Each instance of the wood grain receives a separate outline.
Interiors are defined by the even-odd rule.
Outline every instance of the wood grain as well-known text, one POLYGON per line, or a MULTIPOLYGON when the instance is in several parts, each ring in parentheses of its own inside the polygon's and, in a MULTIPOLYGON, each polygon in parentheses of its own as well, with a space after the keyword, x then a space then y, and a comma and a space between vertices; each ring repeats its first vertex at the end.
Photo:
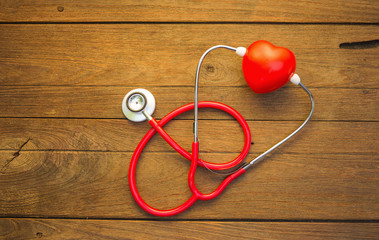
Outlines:
POLYGON ((247 22, 333 22, 358 23, 379 22, 378 12, 379 8, 378 2, 373 0, 360 0, 356 1, 332 0, 313 1, 309 0, 295 1, 296 0, 284 1, 267 0, 263 1, 246 1, 242 0, 220 1, 215 0, 207 1, 177 1, 119 0, 105 1, 107 0, 78 1, 62 0, 56 3, 39 0, 31 2, 26 0, 13 0, 11 1, 2 1, 0 5, 0 20, 7 22, 31 21, 38 22, 117 22, 121 21, 136 22, 247 22))
MULTIPOLYGON (((103 151, 116 151, 129 152, 134 151, 137 144, 150 127, 147 123, 136 124, 126 120, 80 119, 30 119, 26 118, 18 119, 4 119, 0 120, 0 134, 2 138, 0 142, 0 148, 17 151, 22 145, 22 150, 58 150, 103 151)), ((296 135, 289 143, 282 146, 278 151, 287 153, 320 154, 324 153, 379 154, 378 122, 325 122, 311 121, 308 126, 296 135)), ((201 142, 201 152, 240 152, 244 142, 242 130, 236 121, 222 120, 217 121, 211 120, 202 120, 199 124, 199 135, 201 142)), ((296 121, 249 121, 248 124, 251 130, 253 143, 250 153, 261 153, 295 130, 301 123, 296 121)), ((192 120, 184 121, 174 121, 166 126, 165 130, 184 148, 190 150, 193 138, 192 127, 192 120)), ((173 152, 172 148, 159 136, 155 136, 147 146, 146 151, 153 152, 173 152)))
MULTIPOLYGON (((204 51, 214 45, 223 44, 234 46, 247 46, 259 39, 267 39, 276 45, 290 48, 297 57, 297 72, 302 78, 304 83, 309 87, 352 88, 378 88, 379 74, 378 47, 363 49, 340 49, 339 44, 349 42, 358 42, 379 39, 379 26, 375 25, 362 26, 358 25, 296 25, 270 24, 266 25, 246 24, 81 24, 12 24, 0 25, 0 81, 0 85, 53 85, 64 86, 71 85, 147 87, 156 86, 193 86, 197 62, 204 51)), ((210 54, 204 63, 199 86, 246 86, 241 69, 241 58, 226 50, 219 50, 210 54)))
MULTIPOLYGON (((229 186, 221 196, 211 201, 197 203, 187 211, 172 218, 197 219, 367 219, 378 219, 379 207, 377 200, 379 192, 378 184, 379 164, 378 154, 288 154, 276 152, 259 165, 246 173, 229 186)), ((127 176, 128 166, 132 153, 77 152, 43 151, 21 151, 15 159, 12 151, 0 151, 1 166, 5 166, 5 161, 14 158, 0 172, 0 215, 44 217, 93 218, 142 218, 151 217, 136 205, 129 191, 127 176)), ((141 196, 154 207, 163 208, 172 208, 185 201, 190 195, 187 183, 189 161, 183 159, 175 153, 161 153, 145 152, 141 157, 137 170, 137 182, 141 196)), ((201 191, 209 192, 219 185, 222 177, 211 174, 206 169, 198 169, 196 179, 201 191)), ((232 153, 202 153, 203 158, 212 161, 230 159, 236 155, 232 153)))
MULTIPOLYGON (((11 239, 152 239, 377 239, 379 232, 379 147, 378 137, 379 25, 379 2, 371 0, 273 1, 183 1, 109 0, 62 0, 58 2, 16 0, 0 2, 0 238, 11 239), (146 123, 136 124, 123 119, 120 104, 125 94, 133 88, 146 87, 157 97, 157 108, 154 116, 159 119, 175 108, 192 101, 195 68, 202 53, 213 45, 247 46, 257 39, 264 39, 293 50, 297 59, 296 71, 315 96, 316 110, 311 122, 290 141, 230 185, 220 197, 208 202, 199 202, 182 214, 162 221, 149 215, 139 208, 130 194, 127 178, 130 159, 138 141, 149 128, 146 123)), ((208 55, 201 72, 200 100, 212 100, 225 103, 235 108, 248 120, 254 143, 247 158, 250 160, 291 132, 301 123, 309 110, 308 98, 301 90, 289 85, 274 93, 266 95, 253 95, 244 82, 239 57, 225 50, 219 50, 208 55)), ((144 151, 137 168, 137 182, 142 197, 155 208, 171 208, 181 204, 191 195, 187 183, 189 163, 172 150, 159 136, 155 136, 144 151)), ((243 144, 242 130, 231 117, 218 111, 200 110, 201 157, 211 162, 226 162, 237 156, 243 144)), ((184 149, 190 149, 192 138, 192 113, 186 113, 164 128, 184 149)), ((216 188, 223 177, 209 173, 206 169, 197 169, 196 182, 202 192, 210 192, 216 188)))
POLYGON ((79 239, 195 239, 279 239, 307 239, 314 240, 341 239, 345 240, 350 239, 377 239, 379 232, 378 223, 303 223, 293 222, 289 223, 283 222, 218 222, 200 221, 196 222, 186 221, 161 221, 91 220, 40 219, 24 219, 6 218, 0 220, 0 237, 7 239, 33 239, 37 238, 62 239, 74 238, 79 239))
MULTIPOLYGON (((134 88, 128 87, 117 87, 95 86, 91 87, 35 86, 5 86, 0 89, 0 117, 48 117, 83 118, 115 118, 124 119, 121 109, 121 103, 126 93, 134 88)), ((308 96, 300 89, 284 88, 270 94, 260 95, 255 94, 247 87, 204 87, 200 89, 199 100, 209 100, 222 102, 238 110, 247 120, 303 120, 309 111, 310 103, 308 96)), ((346 89, 338 88, 331 90, 327 88, 310 88, 315 98, 316 106, 313 120, 323 120, 378 121, 378 108, 379 96, 378 89, 346 89)), ((178 107, 193 102, 193 87, 149 87, 149 90, 156 96, 157 108, 153 116, 159 119, 178 107)), ((206 119, 230 119, 230 116, 219 111, 204 110, 199 118, 206 119)), ((180 119, 193 119, 192 114, 186 114, 180 119)))

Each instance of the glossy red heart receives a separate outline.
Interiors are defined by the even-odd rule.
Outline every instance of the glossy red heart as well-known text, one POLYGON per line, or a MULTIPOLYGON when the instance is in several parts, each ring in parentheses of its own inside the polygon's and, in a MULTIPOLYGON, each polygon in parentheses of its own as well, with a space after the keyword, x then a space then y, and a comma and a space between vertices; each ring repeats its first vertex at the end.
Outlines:
POLYGON ((247 49, 246 53, 243 58, 242 67, 246 82, 253 91, 257 93, 266 93, 274 91, 285 85, 290 79, 295 72, 296 62, 294 54, 288 49, 281 47, 277 47, 265 40, 260 40, 251 44, 247 49))

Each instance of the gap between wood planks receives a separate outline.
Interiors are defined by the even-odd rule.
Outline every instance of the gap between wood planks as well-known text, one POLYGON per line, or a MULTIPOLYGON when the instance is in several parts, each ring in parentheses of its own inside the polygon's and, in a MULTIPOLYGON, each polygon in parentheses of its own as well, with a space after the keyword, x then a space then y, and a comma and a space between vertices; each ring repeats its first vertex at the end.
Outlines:
POLYGON ((183 219, 177 218, 161 218, 157 217, 147 218, 118 218, 112 217, 114 218, 98 217, 65 217, 59 216, 39 217, 29 216, 7 215, 0 215, 0 219, 10 218, 25 219, 47 219, 52 220, 56 219, 69 220, 100 220, 98 221, 107 220, 112 220, 119 221, 117 220, 132 221, 147 221, 170 222, 184 222, 188 221, 195 222, 206 222, 204 221, 215 222, 270 222, 305 223, 379 223, 379 219, 373 219, 369 220, 361 219, 230 219, 226 218, 222 219, 198 219, 190 218, 186 219, 182 218, 183 219))
POLYGON ((341 49, 366 49, 379 47, 379 39, 375 39, 375 40, 366 41, 352 42, 341 43, 339 46, 341 49))
POLYGON ((58 24, 65 24, 72 25, 70 24, 97 25, 122 24, 141 24, 143 25, 147 24, 151 25, 158 24, 177 25, 181 24, 185 25, 214 24, 223 24, 246 25, 359 25, 375 25, 373 26, 379 25, 379 23, 361 23, 339 22, 269 22, 265 21, 259 22, 260 21, 254 22, 246 22, 216 21, 206 21, 202 22, 198 21, 194 22, 174 21, 161 21, 163 22, 155 21, 150 21, 152 22, 146 21, 94 21, 90 22, 80 21, 71 22, 67 21, 54 22, 44 21, 27 21, 13 22, 0 22, 0 25, 11 24, 21 25, 24 24, 47 24, 51 25, 58 24))

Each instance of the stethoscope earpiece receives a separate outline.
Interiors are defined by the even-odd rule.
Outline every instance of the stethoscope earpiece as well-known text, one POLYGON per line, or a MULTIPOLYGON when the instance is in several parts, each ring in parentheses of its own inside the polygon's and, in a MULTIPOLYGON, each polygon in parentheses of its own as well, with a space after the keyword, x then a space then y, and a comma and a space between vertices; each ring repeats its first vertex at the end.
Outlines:
POLYGON ((148 115, 152 115, 155 109, 155 99, 151 92, 145 89, 139 88, 140 89, 135 89, 127 93, 124 98, 122 104, 122 110, 125 117, 131 121, 136 122, 141 122, 147 120, 147 119, 144 113, 145 111, 148 115))

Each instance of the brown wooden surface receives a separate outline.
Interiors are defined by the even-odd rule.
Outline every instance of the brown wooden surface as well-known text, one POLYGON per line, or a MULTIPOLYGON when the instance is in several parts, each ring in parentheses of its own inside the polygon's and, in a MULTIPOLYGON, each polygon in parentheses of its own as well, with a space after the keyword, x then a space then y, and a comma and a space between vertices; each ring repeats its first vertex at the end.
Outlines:
MULTIPOLYGON (((0 113, 0 117, 59 117, 82 118, 117 118, 124 119, 120 106, 113 103, 121 102, 126 93, 134 88, 128 87, 70 87, 56 86, 52 87, 38 86, 4 86, 0 91, 0 107, 4 110, 0 113)), ((253 95, 248 87, 208 87, 201 89, 199 96, 201 100, 217 100, 229 105, 238 110, 247 120, 302 120, 308 113, 310 106, 309 99, 301 89, 283 89, 267 95, 253 95), (239 99, 235 96, 249 96, 239 99)), ((378 107, 379 93, 378 89, 349 89, 309 88, 314 94, 317 106, 313 120, 377 121, 379 117, 377 113, 378 107)), ((193 87, 148 87, 154 94, 159 105, 154 116, 161 119, 169 112, 180 106, 193 101, 193 87)), ((230 119, 231 117, 218 111, 205 111, 200 117, 204 119, 230 119)), ((193 119, 192 114, 187 114, 180 117, 186 119, 193 119)))
MULTIPOLYGON (((375 1, 194 1, 181 2, 155 1, 64 1, 57 2, 0 0, 0 239, 32 239, 36 238, 65 239, 69 238, 84 239, 181 239, 376 239, 379 234, 378 81, 379 4, 375 1), (149 127, 146 123, 132 123, 124 119, 120 105, 125 94, 133 88, 144 87, 153 92, 157 101, 155 116, 158 120, 175 108, 192 101, 194 77, 197 61, 206 49, 217 44, 247 46, 256 39, 264 39, 293 50, 297 59, 297 72, 314 95, 316 102, 315 112, 311 122, 291 140, 237 180, 219 198, 206 202, 199 202, 183 214, 162 221, 147 214, 136 205, 130 193, 127 178, 130 159, 135 147, 149 127)), ((289 85, 278 91, 267 95, 253 95, 244 82, 239 57, 227 51, 220 50, 210 54, 204 63, 201 78, 200 100, 220 101, 237 109, 248 121, 254 143, 247 159, 252 159, 295 129, 305 117, 309 109, 308 97, 298 88, 289 85)), ((190 163, 176 154, 159 136, 155 136, 143 153, 137 169, 137 183, 143 198, 154 207, 165 208, 175 207, 190 196, 186 178, 190 163)), ((208 161, 225 162, 237 156, 243 144, 242 130, 231 117, 221 112, 201 109, 200 116, 201 157, 208 161)), ((189 150, 192 142, 192 112, 179 117, 164 128, 180 145, 189 150)), ((211 192, 223 178, 199 168, 195 179, 201 191, 211 192)))
POLYGON ((323 0, 319 1, 301 0, 278 1, 274 0, 256 1, 237 0, 221 1, 217 0, 203 1, 173 1, 151 0, 101 0, 81 1, 61 0, 57 2, 40 0, 31 1, 25 0, 0 1, 0 20, 6 22, 13 21, 18 22, 22 21, 75 22, 112 22, 116 21, 147 22, 242 22, 353 22, 365 23, 379 22, 379 7, 376 0, 357 0, 353 1, 339 0, 323 0))
MULTIPOLYGON (((18 150, 22 145, 22 150, 36 151, 41 150, 66 150, 127 152, 134 151, 136 144, 148 130, 150 126, 142 123, 136 124, 124 120, 104 119, 57 119, 13 118, 1 118, 0 122, 1 126, 0 131, 2 138, 0 149, 7 150, 18 150)), ((298 141, 292 140, 290 144, 283 146, 283 150, 293 153, 302 153, 306 154, 321 153, 378 154, 378 124, 374 122, 344 122, 314 121, 297 136, 298 141), (312 137, 312 141, 306 140, 312 137), (330 134, 336 132, 340 134, 330 134)), ((230 120, 216 120, 217 124, 212 120, 200 120, 199 128, 203 152, 239 152, 242 147, 244 139, 242 135, 242 131, 237 122, 230 120), (227 142, 228 148, 224 148, 227 142)), ((252 133, 253 144, 249 152, 260 153, 293 131, 302 122, 298 121, 247 121, 252 133)), ((190 149, 193 136, 192 129, 192 120, 170 122, 164 129, 179 143, 186 149, 190 149)), ((151 144, 147 145, 146 150, 154 152, 165 152, 173 150, 160 137, 154 136, 151 144)))
MULTIPOLYGON (((0 36, 0 70, 2 74, 0 85, 30 85, 45 86, 49 85, 68 86, 77 85, 142 87, 161 86, 193 86, 196 66, 202 53, 211 46, 219 44, 228 44, 234 46, 248 46, 254 40, 263 38, 277 45, 285 46, 292 50, 297 58, 297 71, 309 87, 344 88, 377 88, 379 72, 377 65, 378 48, 351 49, 340 49, 340 43, 358 42, 379 39, 379 25, 340 25, 254 24, 60 24, 4 24, 0 36), (307 41, 298 41, 304 37, 307 41)), ((203 73, 201 77, 200 86, 237 86, 242 87, 246 86, 241 69, 241 58, 223 49, 210 53, 205 60, 203 73)))
POLYGON ((200 221, 196 222, 180 221, 181 222, 169 221, 160 222, 154 221, 134 221, 90 220, 40 219, 22 219, 9 218, 5 219, 0 219, 0 237, 12 239, 37 239, 41 238, 60 239, 132 239, 136 238, 141 239, 154 239, 158 236, 164 239, 203 239, 205 234, 208 239, 283 239, 284 235, 291 239, 297 239, 301 240, 306 239, 316 240, 335 239, 375 239, 377 236, 377 224, 371 223, 303 223, 293 222, 289 223, 245 222, 218 222, 200 221), (141 231, 143 228, 148 231, 141 231))
MULTIPOLYGON (((247 173, 235 182, 218 198, 210 202, 199 202, 182 214, 171 218, 194 219, 305 219, 309 220, 314 219, 368 219, 373 220, 378 219, 379 213, 377 180, 378 158, 370 154, 285 153, 285 149, 272 154, 268 161, 247 173)), ((94 152, 28 151, 20 151, 19 156, 8 163, 1 162, 0 180, 2 184, 0 199, 5 199, 0 206, 0 215, 5 216, 10 213, 14 216, 62 217, 75 218, 85 217, 94 218, 151 218, 136 205, 128 188, 127 178, 128 164, 133 152, 117 153, 94 152)), ((146 152, 140 160, 137 172, 137 182, 141 196, 154 207, 163 208, 172 208, 185 201, 190 195, 187 183, 188 161, 183 159, 175 153, 165 152, 146 152)), ((205 169, 198 170, 196 180, 200 189, 205 192, 211 192, 223 178, 210 175, 205 169)), ((202 153, 204 160, 216 162, 226 161, 236 157, 238 153, 202 153)), ((1 159, 12 159, 15 151, 2 151, 1 159)), ((250 158, 257 154, 249 154, 250 158)))

